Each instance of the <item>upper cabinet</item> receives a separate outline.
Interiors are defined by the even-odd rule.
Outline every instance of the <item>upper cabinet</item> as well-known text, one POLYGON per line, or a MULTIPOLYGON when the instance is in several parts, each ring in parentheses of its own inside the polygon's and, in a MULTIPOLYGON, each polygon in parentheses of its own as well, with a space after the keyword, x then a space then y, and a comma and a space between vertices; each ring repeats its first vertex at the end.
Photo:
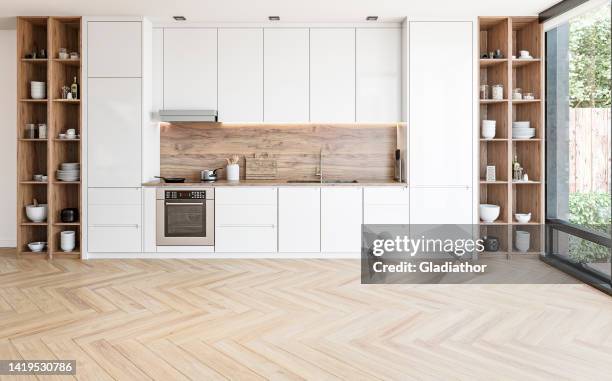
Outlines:
POLYGON ((219 82, 218 97, 218 104, 219 120, 223 122, 263 122, 263 28, 225 28, 218 31, 219 46, 218 51, 218 78, 219 82))
POLYGON ((363 29, 357 28, 356 33, 356 121, 369 123, 378 122, 399 122, 401 117, 401 28, 371 28, 363 29))
POLYGON ((163 109, 217 109, 217 29, 194 28, 182 29, 172 29, 168 28, 163 30, 163 109))
POLYGON ((355 122, 355 28, 321 28, 310 30, 310 121, 315 122, 355 122))
POLYGON ((275 28, 264 30, 264 122, 309 122, 309 30, 305 28, 275 28))
POLYGON ((473 72, 472 22, 409 22, 409 84, 410 98, 409 107, 410 149, 410 184, 416 186, 471 186, 473 179, 473 105, 474 95, 473 72))
POLYGON ((87 33, 88 54, 87 61, 88 77, 141 77, 142 69, 142 64, 141 60, 142 52, 142 23, 137 21, 131 22, 97 21, 89 21, 87 33))

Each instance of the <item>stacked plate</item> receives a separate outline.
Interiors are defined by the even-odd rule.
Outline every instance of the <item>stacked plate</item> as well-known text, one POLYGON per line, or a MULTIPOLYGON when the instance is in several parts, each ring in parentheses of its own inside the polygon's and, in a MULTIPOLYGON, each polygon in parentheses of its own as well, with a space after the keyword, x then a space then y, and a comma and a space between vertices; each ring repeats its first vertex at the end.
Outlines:
POLYGON ((31 81, 31 98, 34 99, 45 99, 46 97, 46 82, 31 81))
POLYGON ((527 139, 535 137, 535 128, 530 128, 530 121, 516 121, 512 123, 512 137, 515 139, 527 139))
POLYGON ((80 163, 62 163, 59 170, 57 172, 57 176, 58 180, 63 181, 78 181, 80 178, 80 163))

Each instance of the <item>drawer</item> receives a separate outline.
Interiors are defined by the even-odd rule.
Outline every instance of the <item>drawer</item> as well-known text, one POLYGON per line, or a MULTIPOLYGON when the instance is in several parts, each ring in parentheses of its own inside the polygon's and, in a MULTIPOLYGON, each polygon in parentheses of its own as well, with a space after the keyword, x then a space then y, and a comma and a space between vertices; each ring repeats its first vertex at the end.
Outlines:
POLYGON ((379 204, 375 205, 364 205, 364 224, 409 224, 410 214, 410 209, 409 205, 392 205, 379 204))
POLYGON ((216 205, 226 204, 247 205, 277 205, 277 189, 269 187, 220 187, 215 189, 215 197, 216 205))
POLYGON ((409 205, 409 187, 366 187, 364 190, 364 205, 409 205))
POLYGON ((136 225, 140 226, 142 221, 142 207, 139 205, 112 205, 90 204, 88 211, 88 221, 89 225, 136 225))
POLYGON ((123 205, 136 204, 140 205, 142 201, 141 192, 141 188, 88 188, 88 204, 91 205, 97 204, 106 205, 123 205))
POLYGON ((105 252, 110 253, 137 252, 141 252, 142 232, 140 225, 126 226, 92 226, 90 225, 88 229, 88 251, 101 253, 105 252))
POLYGON ((215 252, 242 252, 246 253, 261 252, 277 252, 277 230, 275 225, 269 225, 267 226, 231 226, 217 227, 215 231, 215 252))
POLYGON ((276 205, 231 205, 217 204, 215 207, 215 222, 216 226, 229 225, 276 225, 277 218, 276 205))

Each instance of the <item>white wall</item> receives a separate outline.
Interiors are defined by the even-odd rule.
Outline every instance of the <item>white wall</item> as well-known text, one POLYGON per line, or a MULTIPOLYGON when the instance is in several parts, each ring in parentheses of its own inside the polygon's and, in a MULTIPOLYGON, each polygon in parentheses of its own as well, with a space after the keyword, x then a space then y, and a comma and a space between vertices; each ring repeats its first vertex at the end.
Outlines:
POLYGON ((16 243, 16 153, 16 52, 16 30, 0 30, 0 77, 0 207, 0 247, 14 247, 16 243))

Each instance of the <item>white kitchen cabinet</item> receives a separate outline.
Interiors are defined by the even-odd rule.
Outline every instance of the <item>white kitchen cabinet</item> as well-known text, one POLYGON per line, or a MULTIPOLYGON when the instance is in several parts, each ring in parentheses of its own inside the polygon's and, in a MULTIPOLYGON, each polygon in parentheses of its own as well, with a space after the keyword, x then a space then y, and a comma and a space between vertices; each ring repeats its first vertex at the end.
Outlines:
POLYGON ((401 28, 356 28, 356 121, 365 123, 386 122, 399 122, 401 117, 401 28))
POLYGON ((320 222, 321 214, 320 193, 321 191, 319 187, 309 187, 305 188, 295 187, 289 187, 285 188, 279 188, 278 200, 279 252, 300 252, 304 253, 309 252, 320 252, 320 222))
POLYGON ((356 253, 361 251, 362 197, 362 188, 356 187, 323 187, 321 190, 321 251, 331 253, 335 252, 352 253, 356 253))
POLYGON ((277 188, 231 187, 226 188, 220 187, 215 189, 215 252, 276 252, 278 227, 277 220, 277 188))
POLYGON ((310 121, 315 122, 355 122, 355 28, 311 28, 310 33, 310 121))
POLYGON ((364 224, 409 224, 410 220, 410 192, 408 187, 368 187, 364 189, 364 224))
POLYGON ((200 109, 217 110, 217 29, 207 28, 194 28, 178 29, 166 28, 163 32, 163 109, 200 109))
POLYGON ((163 85, 164 77, 164 29, 153 29, 152 36, 152 87, 151 85, 152 92, 151 110, 156 113, 164 108, 164 83, 163 85))
POLYGON ((309 122, 309 30, 305 28, 270 28, 264 30, 264 122, 309 122))
POLYGON ((219 83, 218 96, 218 104, 219 120, 223 122, 263 122, 263 28, 223 28, 218 30, 218 79, 219 83))
POLYGON ((88 251, 96 253, 131 252, 142 252, 142 197, 140 188, 89 188, 88 193, 88 251))
POLYGON ((472 22, 409 22, 409 80, 410 101, 409 106, 410 148, 410 184, 418 186, 471 186, 473 179, 473 121, 472 117, 474 95, 473 72, 472 22), (441 59, 449 56, 449 60, 441 59))
POLYGON ((87 149, 88 161, 88 187, 137 187, 141 185, 141 78, 89 78, 88 83, 87 95, 88 123, 88 145, 87 149))
POLYGON ((410 201, 410 224, 463 224, 468 225, 473 223, 472 217, 473 209, 473 198, 472 188, 468 187, 440 187, 436 188, 421 187, 411 188, 410 201))
POLYGON ((87 24, 87 63, 88 77, 140 77, 142 72, 142 23, 137 21, 132 22, 90 21, 87 24))
POLYGON ((157 189, 153 187, 144 187, 143 192, 143 252, 157 252, 156 239, 156 215, 157 211, 156 198, 156 193, 157 189))

